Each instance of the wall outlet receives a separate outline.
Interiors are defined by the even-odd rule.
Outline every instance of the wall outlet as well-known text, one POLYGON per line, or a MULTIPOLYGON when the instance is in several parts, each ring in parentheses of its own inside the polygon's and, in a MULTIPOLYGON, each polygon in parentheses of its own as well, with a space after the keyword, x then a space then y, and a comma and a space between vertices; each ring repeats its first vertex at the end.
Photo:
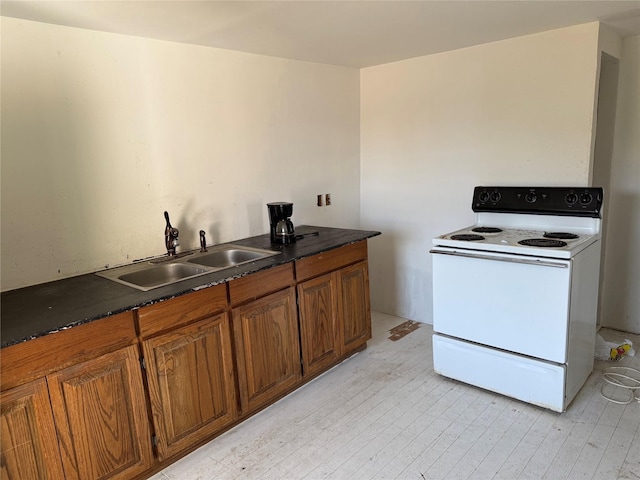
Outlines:
POLYGON ((317 205, 318 207, 322 207, 323 205, 323 196, 322 194, 318 194, 317 197, 317 205))
POLYGON ((328 193, 326 194, 325 195, 325 205, 330 206, 331 204, 331 195, 332 194, 328 193))

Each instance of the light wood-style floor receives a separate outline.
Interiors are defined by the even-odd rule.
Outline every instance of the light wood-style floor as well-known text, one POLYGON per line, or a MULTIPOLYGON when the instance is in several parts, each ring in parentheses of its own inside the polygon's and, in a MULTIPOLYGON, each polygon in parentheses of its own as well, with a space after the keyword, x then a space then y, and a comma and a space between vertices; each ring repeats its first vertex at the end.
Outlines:
MULTIPOLYGON (((640 479, 640 403, 636 402, 623 406, 608 402, 600 394, 603 367, 625 365, 640 369, 640 354, 615 363, 596 361, 596 369, 566 412, 558 414, 438 376, 433 372, 431 354, 431 326, 423 324, 416 330, 395 341, 389 339, 389 330, 406 320, 374 312, 373 316, 374 334, 368 348, 312 382, 154 476, 152 480, 273 479, 427 479, 640 479)), ((640 337, 603 329, 601 333, 606 340, 631 339, 638 350, 640 337)))

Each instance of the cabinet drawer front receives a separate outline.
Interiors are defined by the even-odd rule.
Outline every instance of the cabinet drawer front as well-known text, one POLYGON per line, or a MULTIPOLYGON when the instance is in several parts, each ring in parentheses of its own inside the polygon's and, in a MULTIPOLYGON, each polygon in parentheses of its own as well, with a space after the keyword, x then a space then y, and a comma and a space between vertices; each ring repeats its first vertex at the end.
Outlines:
POLYGON ((231 304, 236 305, 247 301, 252 300, 287 287, 294 284, 293 264, 289 263, 284 265, 255 273, 246 277, 234 280, 229 283, 229 292, 231 304))
POLYGON ((167 301, 158 303, 138 310, 138 322, 141 337, 147 337, 162 331, 189 323, 198 319, 218 313, 224 310, 227 306, 226 289, 225 283, 184 295, 167 301))
POLYGON ((331 250, 309 257, 296 261, 296 279, 300 281, 329 272, 359 261, 367 259, 367 241, 360 241, 360 242, 331 250))
POLYGON ((1 378, 2 390, 23 384, 52 372, 137 342, 132 312, 126 312, 94 321, 89 323, 47 335, 2 349, 2 374, 1 378))

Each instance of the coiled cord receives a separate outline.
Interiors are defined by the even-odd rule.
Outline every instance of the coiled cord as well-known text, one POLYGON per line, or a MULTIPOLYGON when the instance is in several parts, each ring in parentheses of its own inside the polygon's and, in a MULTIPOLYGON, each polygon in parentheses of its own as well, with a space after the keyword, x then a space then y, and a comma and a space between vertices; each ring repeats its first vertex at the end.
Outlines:
POLYGON ((602 385, 600 393, 607 400, 616 404, 625 405, 631 403, 634 399, 640 403, 640 371, 630 367, 609 367, 604 369, 603 374, 603 379, 607 382, 602 385), (614 392, 621 388, 628 393, 628 399, 617 399, 604 393, 608 385, 614 385, 614 392))

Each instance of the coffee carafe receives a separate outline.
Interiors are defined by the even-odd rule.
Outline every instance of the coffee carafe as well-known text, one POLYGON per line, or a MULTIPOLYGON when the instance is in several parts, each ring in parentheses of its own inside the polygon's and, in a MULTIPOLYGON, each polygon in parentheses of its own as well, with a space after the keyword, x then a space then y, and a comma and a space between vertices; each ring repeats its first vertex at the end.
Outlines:
POLYGON ((271 242, 274 243, 284 245, 294 243, 296 239, 294 227, 290 219, 293 212, 293 203, 285 202, 274 202, 267 204, 270 224, 270 234, 271 242))

